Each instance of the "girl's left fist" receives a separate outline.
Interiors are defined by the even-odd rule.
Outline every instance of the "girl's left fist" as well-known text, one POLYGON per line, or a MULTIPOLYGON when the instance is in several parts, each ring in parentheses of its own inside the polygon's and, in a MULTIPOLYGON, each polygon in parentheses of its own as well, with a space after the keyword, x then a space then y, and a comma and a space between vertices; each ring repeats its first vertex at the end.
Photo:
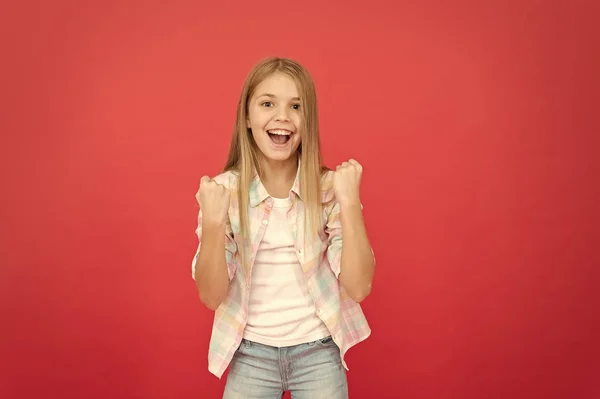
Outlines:
POLYGON ((337 166, 333 176, 333 185, 335 196, 340 205, 360 205, 359 189, 362 173, 362 167, 355 159, 352 159, 337 166))

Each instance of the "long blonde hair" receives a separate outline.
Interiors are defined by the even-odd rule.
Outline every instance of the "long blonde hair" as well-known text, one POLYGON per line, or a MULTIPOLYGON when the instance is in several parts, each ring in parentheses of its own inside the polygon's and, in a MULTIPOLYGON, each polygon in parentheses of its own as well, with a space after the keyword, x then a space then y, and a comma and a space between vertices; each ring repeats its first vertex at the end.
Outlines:
POLYGON ((237 107, 237 114, 227 161, 223 171, 236 171, 239 175, 239 180, 237 193, 239 209, 241 235, 244 248, 240 248, 242 265, 248 272, 247 254, 252 238, 249 233, 249 222, 248 215, 250 186, 253 179, 255 170, 261 177, 261 170, 259 160, 259 150, 253 138, 251 130, 247 127, 248 109, 248 104, 257 86, 268 77, 276 72, 281 72, 286 74, 294 80, 300 97, 303 116, 301 135, 301 143, 298 150, 301 159, 299 176, 300 180, 300 190, 308 215, 305 219, 305 234, 318 235, 322 227, 322 215, 321 178, 328 169, 322 163, 320 144, 316 92, 313 80, 307 70, 296 61, 288 58, 271 57, 261 61, 254 66, 246 77, 237 107))

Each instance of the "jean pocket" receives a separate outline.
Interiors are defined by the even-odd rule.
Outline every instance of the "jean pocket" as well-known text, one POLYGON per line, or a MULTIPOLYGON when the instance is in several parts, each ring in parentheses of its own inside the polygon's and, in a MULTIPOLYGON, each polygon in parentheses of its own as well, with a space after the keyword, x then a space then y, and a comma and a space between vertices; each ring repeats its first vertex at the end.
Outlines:
POLYGON ((242 339, 239 346, 238 347, 237 352, 243 353, 246 351, 250 350, 252 347, 252 342, 245 339, 242 339))

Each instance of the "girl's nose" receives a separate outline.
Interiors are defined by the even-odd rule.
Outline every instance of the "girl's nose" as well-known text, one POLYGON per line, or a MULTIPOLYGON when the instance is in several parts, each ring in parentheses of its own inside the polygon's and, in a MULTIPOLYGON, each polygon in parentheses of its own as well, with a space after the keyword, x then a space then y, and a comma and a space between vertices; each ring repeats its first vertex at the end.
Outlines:
POLYGON ((284 107, 280 107, 277 112, 276 116, 276 120, 279 121, 289 121, 289 117, 287 109, 284 107))

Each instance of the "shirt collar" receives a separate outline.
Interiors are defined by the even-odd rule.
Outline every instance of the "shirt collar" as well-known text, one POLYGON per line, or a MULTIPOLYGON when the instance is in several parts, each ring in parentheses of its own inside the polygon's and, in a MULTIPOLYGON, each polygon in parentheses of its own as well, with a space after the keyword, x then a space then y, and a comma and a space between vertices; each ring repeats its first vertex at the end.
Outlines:
MULTIPOLYGON (((270 196, 262 183, 258 174, 255 169, 253 179, 250 184, 250 206, 255 207, 270 196)), ((301 200, 302 198, 300 190, 300 178, 301 162, 299 157, 298 162, 298 166, 296 175, 291 191, 295 193, 301 200)))

